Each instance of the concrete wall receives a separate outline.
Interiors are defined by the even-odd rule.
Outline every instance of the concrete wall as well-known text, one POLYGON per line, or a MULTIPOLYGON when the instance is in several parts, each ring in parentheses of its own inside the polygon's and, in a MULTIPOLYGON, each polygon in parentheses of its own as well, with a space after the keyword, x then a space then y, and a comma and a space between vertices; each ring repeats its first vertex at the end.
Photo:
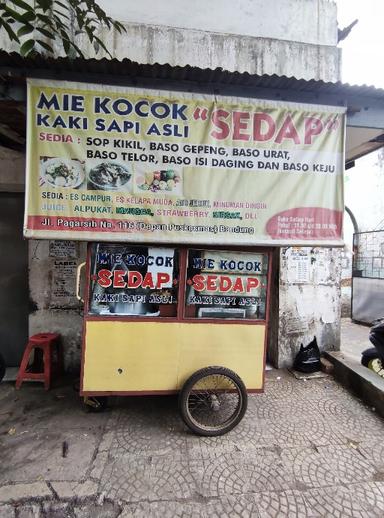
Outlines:
POLYGON ((79 370, 81 347, 83 314, 82 305, 75 296, 75 278, 77 266, 86 259, 86 244, 77 242, 38 240, 29 240, 29 278, 31 311, 29 322, 29 335, 42 332, 56 332, 61 335, 63 344, 65 368, 69 371, 75 372, 79 370))
MULTIPOLYGON (((292 76, 305 79, 320 79, 331 82, 340 76, 340 50, 336 47, 337 37, 336 4, 328 0, 277 0, 270 2, 263 0, 210 0, 196 0, 192 3, 185 0, 127 2, 123 0, 108 1, 102 0, 101 4, 108 14, 124 22, 127 30, 126 34, 102 35, 114 57, 121 59, 125 58, 144 63, 167 63, 177 66, 187 65, 214 69, 218 67, 231 71, 292 76)), ((93 50, 84 38, 82 44, 90 55, 94 55, 93 50)))
MULTIPOLYGON (((118 59, 128 58, 141 63, 167 63, 177 66, 187 65, 213 69, 220 67, 230 71, 246 72, 254 74, 284 75, 307 79, 322 79, 326 81, 332 81, 334 77, 338 77, 340 72, 340 58, 339 49, 335 47, 291 41, 276 40, 272 38, 244 36, 215 32, 209 33, 197 30, 148 25, 126 24, 127 32, 123 37, 115 35, 112 53, 118 59)), ((88 53, 96 57, 91 47, 83 37, 82 42, 88 53)), ((104 34, 104 41, 108 38, 104 34)))
POLYGON ((23 192, 25 183, 25 154, 20 152, 5 148, 0 146, 0 191, 5 192, 23 192))
POLYGON ((272 1, 258 0, 193 0, 142 0, 138 2, 132 2, 124 0, 99 0, 99 4, 113 17, 127 23, 132 23, 172 27, 184 29, 195 29, 209 33, 225 33, 235 35, 268 38, 314 44, 335 46, 337 42, 336 17, 336 3, 328 0, 276 0, 272 1))
MULTIPOLYGON (((336 3, 328 0, 275 0, 271 2, 263 0, 196 0, 192 3, 186 0, 144 0, 140 2, 128 2, 124 0, 101 0, 100 4, 107 13, 125 24, 127 31, 121 35, 115 31, 102 31, 99 35, 105 43, 113 57, 120 60, 127 58, 142 63, 168 63, 175 66, 187 65, 213 69, 221 67, 227 70, 262 74, 294 76, 298 78, 332 81, 340 77, 340 51, 337 47, 336 3)), ((77 42, 88 56, 99 58, 109 56, 101 51, 96 55, 86 38, 76 36, 77 42)), ((15 50, 16 46, 0 35, 0 45, 8 51, 15 50)), ((64 54, 57 44, 57 55, 64 54)))
POLYGON ((281 248, 280 257, 279 315, 278 336, 278 355, 273 358, 275 364, 281 367, 291 366, 295 356, 302 342, 305 346, 316 336, 320 350, 338 350, 340 346, 340 318, 341 296, 340 288, 341 266, 341 256, 340 249, 297 247, 281 248))

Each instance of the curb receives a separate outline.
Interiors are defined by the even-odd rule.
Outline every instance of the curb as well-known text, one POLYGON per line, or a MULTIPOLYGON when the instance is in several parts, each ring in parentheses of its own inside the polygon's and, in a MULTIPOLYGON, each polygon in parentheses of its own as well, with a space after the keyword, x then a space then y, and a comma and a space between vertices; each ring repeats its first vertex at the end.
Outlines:
POLYGON ((334 366, 333 373, 334 377, 345 387, 356 395, 370 406, 374 408, 377 413, 384 418, 384 379, 379 376, 372 371, 355 360, 347 356, 341 352, 332 352, 328 351, 323 354, 334 366))

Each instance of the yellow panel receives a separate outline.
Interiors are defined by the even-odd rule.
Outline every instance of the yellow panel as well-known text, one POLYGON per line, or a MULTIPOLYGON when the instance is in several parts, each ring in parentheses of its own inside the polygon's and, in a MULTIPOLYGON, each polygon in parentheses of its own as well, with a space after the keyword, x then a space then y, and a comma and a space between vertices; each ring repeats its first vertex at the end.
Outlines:
POLYGON ((263 370, 265 325, 253 325, 187 324, 181 324, 183 328, 183 342, 181 346, 178 382, 180 388, 188 377, 200 368, 212 365, 219 365, 233 370, 242 378, 247 388, 262 388, 263 370))
POLYGON ((86 325, 83 389, 86 392, 109 391, 113 392, 175 390, 180 388, 190 374, 201 368, 211 365, 220 365, 234 370, 243 380, 249 389, 262 388, 265 326, 237 324, 227 325, 220 324, 144 322, 88 321, 86 325))

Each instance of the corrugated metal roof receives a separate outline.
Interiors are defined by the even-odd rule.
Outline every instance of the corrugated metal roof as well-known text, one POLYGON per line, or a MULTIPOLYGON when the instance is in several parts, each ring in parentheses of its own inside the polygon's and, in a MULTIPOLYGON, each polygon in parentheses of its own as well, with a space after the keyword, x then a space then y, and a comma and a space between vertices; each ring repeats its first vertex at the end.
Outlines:
POLYGON ((347 128, 347 160, 352 160, 382 146, 382 142, 376 139, 382 135, 384 125, 384 90, 366 85, 351 85, 338 82, 332 83, 319 80, 307 80, 275 75, 253 75, 248 73, 231 72, 218 68, 214 70, 188 66, 172 66, 168 64, 142 64, 126 59, 120 61, 116 59, 85 59, 51 58, 38 55, 24 58, 17 53, 10 54, 0 50, 0 95, 3 100, 0 115, 0 145, 22 150, 25 137, 25 77, 54 78, 60 80, 88 81, 95 83, 135 85, 146 87, 156 87, 177 90, 206 91, 241 96, 347 106, 349 119, 354 119, 351 128, 347 128), (367 133, 364 128, 376 128, 376 131, 367 133), (358 139, 355 127, 359 128, 358 139), (348 137, 348 131, 353 133, 348 137))
POLYGON ((62 75, 79 74, 93 76, 114 76, 121 80, 138 78, 189 82, 213 86, 217 85, 237 87, 294 90, 298 92, 314 92, 319 94, 334 95, 342 94, 350 96, 369 97, 373 99, 384 99, 384 89, 363 85, 352 85, 340 82, 331 83, 318 80, 307 80, 275 75, 255 75, 244 72, 232 72, 219 68, 214 70, 188 66, 172 66, 168 64, 142 64, 126 59, 120 61, 116 59, 85 59, 51 58, 38 55, 31 57, 23 58, 17 53, 7 53, 0 50, 0 73, 4 76, 24 77, 38 75, 44 71, 57 75, 60 80, 62 75))

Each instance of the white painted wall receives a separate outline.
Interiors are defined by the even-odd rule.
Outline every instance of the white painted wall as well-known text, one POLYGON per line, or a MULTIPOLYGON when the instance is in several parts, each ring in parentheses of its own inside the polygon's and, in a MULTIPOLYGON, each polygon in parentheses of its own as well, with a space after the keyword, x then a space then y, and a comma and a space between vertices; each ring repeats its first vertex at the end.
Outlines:
MULTIPOLYGON (((123 0, 100 0, 100 4, 109 15, 124 23, 127 32, 120 34, 116 31, 102 30, 99 35, 105 43, 113 57, 120 60, 127 58, 140 63, 168 63, 174 66, 193 66, 213 69, 220 67, 230 71, 247 72, 253 74, 285 75, 305 79, 321 79, 325 81, 333 81, 340 76, 340 51, 337 47, 337 26, 335 1, 327 0, 145 0, 138 2, 123 0)), ((103 51, 96 54, 85 37, 75 36, 86 55, 97 58, 108 57, 103 51)), ((17 47, 8 41, 0 30, 0 46, 9 52, 17 47)), ((56 45, 56 55, 63 55, 63 51, 56 45)))
POLYGON ((278 356, 275 361, 279 367, 288 367, 292 365, 294 358, 302 342, 305 346, 316 336, 320 350, 338 350, 340 346, 340 328, 341 294, 340 286, 341 274, 341 249, 333 248, 308 247, 296 248, 303 255, 303 262, 307 261, 308 274, 305 279, 295 278, 294 270, 293 247, 281 249, 280 258, 279 324, 278 335, 278 356))
MULTIPOLYGON (((220 67, 230 71, 247 72, 251 74, 261 74, 294 76, 304 79, 320 79, 330 82, 340 75, 340 59, 339 48, 330 46, 310 44, 295 41, 279 40, 271 38, 244 36, 214 32, 204 32, 200 30, 136 24, 126 24, 127 32, 123 37, 115 33, 112 39, 108 37, 106 31, 102 36, 103 40, 109 42, 109 47, 113 56, 120 60, 127 58, 140 63, 168 63, 174 66, 191 66, 214 69, 220 67)), ((103 54, 95 55, 89 43, 83 38, 82 45, 90 56, 101 58, 103 54)))
POLYGON ((337 42, 336 11, 335 2, 327 0, 175 0, 141 0, 137 2, 122 0, 99 0, 99 4, 104 8, 109 15, 124 22, 184 29, 196 29, 203 32, 228 34, 290 41, 310 44, 335 46, 337 42))

